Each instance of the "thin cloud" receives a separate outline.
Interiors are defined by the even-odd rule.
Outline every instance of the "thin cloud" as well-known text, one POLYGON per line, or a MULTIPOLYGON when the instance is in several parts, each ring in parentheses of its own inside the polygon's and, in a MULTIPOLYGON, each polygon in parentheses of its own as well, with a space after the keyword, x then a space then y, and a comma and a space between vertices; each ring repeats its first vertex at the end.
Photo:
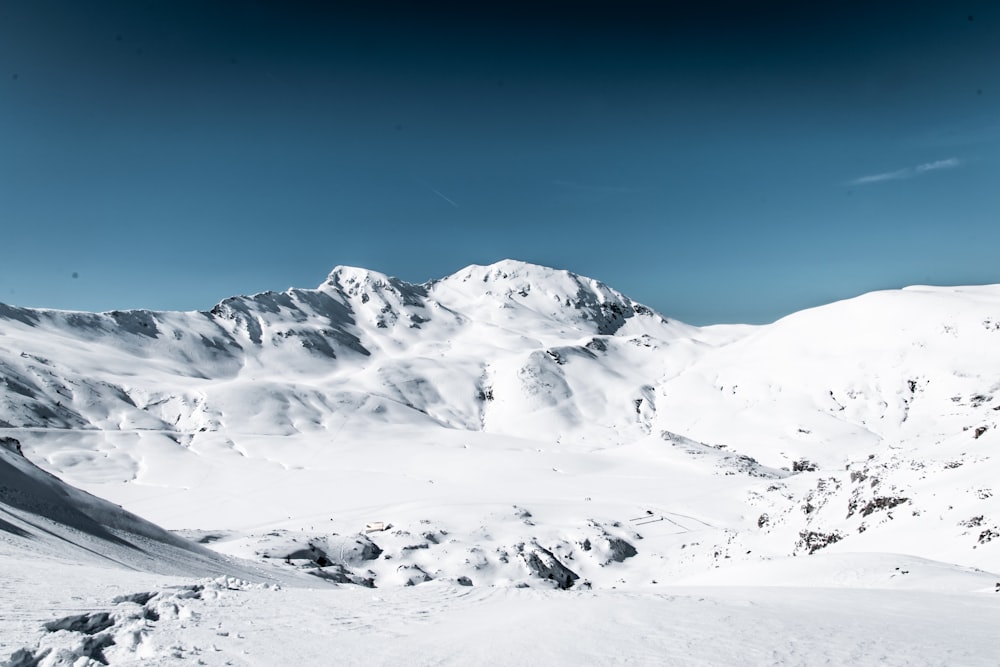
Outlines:
POLYGON ((430 186, 430 190, 439 197, 448 203, 455 208, 459 208, 459 204, 436 189, 430 186))
POLYGON ((916 167, 916 171, 919 173, 942 169, 954 168, 960 165, 960 161, 956 158, 945 159, 923 164, 916 167))
POLYGON ((888 181, 909 179, 928 172, 946 169, 956 168, 962 164, 960 160, 956 158, 948 158, 931 162, 921 164, 914 167, 908 167, 894 171, 864 176, 850 181, 848 185, 864 185, 888 181))
POLYGON ((459 208, 459 204, 426 182, 418 178, 413 180, 415 180, 436 195, 456 209, 459 208))

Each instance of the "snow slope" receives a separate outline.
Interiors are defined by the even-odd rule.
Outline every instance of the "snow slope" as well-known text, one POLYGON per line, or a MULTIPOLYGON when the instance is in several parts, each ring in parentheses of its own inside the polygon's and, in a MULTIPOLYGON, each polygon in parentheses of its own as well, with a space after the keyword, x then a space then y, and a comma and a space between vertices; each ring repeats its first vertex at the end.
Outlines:
POLYGON ((460 587, 432 582, 411 588, 317 590, 255 586, 232 580, 208 580, 189 587, 154 588, 127 572, 120 580, 134 587, 115 604, 110 598, 94 611, 108 614, 111 625, 88 636, 78 631, 47 631, 19 656, 87 655, 81 636, 103 648, 89 653, 113 665, 226 665, 345 664, 349 665, 590 664, 629 665, 790 665, 835 664, 904 666, 943 665, 996 665, 995 631, 1000 613, 993 597, 918 591, 889 591, 859 588, 673 588, 656 592, 618 591, 552 591, 535 589, 460 587), (157 612, 157 621, 141 618, 151 610, 157 612))
MULTIPOLYGON (((130 567, 191 578, 225 573, 250 582, 287 575, 285 591, 218 580, 194 601, 204 619, 231 614, 228 598, 286 606, 297 622, 248 609, 236 620, 316 628, 308 610, 344 603, 373 639, 396 636, 429 662, 462 663, 484 654, 443 637, 454 622, 478 642, 487 641, 454 614, 504 623, 508 613, 541 604, 557 615, 587 609, 597 624, 621 613, 635 622, 625 633, 663 631, 644 614, 690 615, 688 642, 740 605, 760 605, 778 632, 798 634, 800 644, 821 651, 831 622, 848 648, 837 656, 873 663, 996 663, 997 654, 982 634, 998 608, 1000 509, 996 493, 1000 371, 1000 286, 909 289, 875 293, 792 315, 769 326, 694 327, 666 318, 592 278, 506 260, 417 286, 364 269, 337 267, 320 287, 226 299, 206 313, 132 311, 97 314, 0 307, 0 432, 19 440, 28 459, 75 485, 212 548, 212 553, 162 531, 153 540, 186 555, 168 568, 130 560, 130 567), (906 645, 907 627, 928 623, 936 607, 961 609, 966 641, 941 628, 930 646, 906 645), (865 632, 844 619, 860 603, 887 629, 892 653, 870 653, 865 632), (392 600, 407 620, 390 630, 368 606, 372 600, 392 600), (797 587, 802 592, 732 592, 747 584, 797 587), (440 596, 434 622, 407 614, 440 596), (892 620, 890 610, 903 603, 918 605, 912 618, 892 620), (304 582, 341 591, 309 593, 297 589, 304 582), (852 590, 833 595, 815 586, 845 586, 852 590), (388 524, 384 530, 361 534, 369 522, 388 524), (709 595, 715 612, 695 604, 709 595), (219 553, 259 562, 224 561, 219 553)), ((584 654, 654 664, 673 649, 661 643, 589 638, 587 621, 561 622, 555 656, 579 661, 584 654)), ((816 656, 759 636, 738 621, 734 631, 745 651, 721 641, 697 654, 704 662, 811 663, 816 656)), ((108 660, 167 660, 182 636, 167 618, 141 636, 163 638, 164 644, 124 640, 144 612, 99 631, 128 650, 105 647, 108 660)), ((89 568, 95 561, 76 547, 46 544, 51 557, 89 568)), ((82 516, 94 516, 96 498, 58 487, 82 516)), ((268 663, 270 632, 254 640, 244 631, 253 661, 268 663)), ((212 639, 207 625, 188 643, 204 661, 212 639)), ((4 555, 5 565, 31 570, 23 551, 4 555)), ((525 619, 522 652, 541 639, 525 619)), ((305 643, 301 656, 316 659, 325 645, 305 643)), ((344 655, 361 662, 360 639, 344 655)))
POLYGON ((64 484, 57 478, 40 470, 21 455, 18 441, 8 438, 0 442, 0 523, 6 548, 20 548, 26 551, 37 551, 40 556, 66 555, 138 569, 183 574, 201 571, 208 574, 212 565, 222 570, 225 566, 217 554, 178 537, 108 502, 64 484))

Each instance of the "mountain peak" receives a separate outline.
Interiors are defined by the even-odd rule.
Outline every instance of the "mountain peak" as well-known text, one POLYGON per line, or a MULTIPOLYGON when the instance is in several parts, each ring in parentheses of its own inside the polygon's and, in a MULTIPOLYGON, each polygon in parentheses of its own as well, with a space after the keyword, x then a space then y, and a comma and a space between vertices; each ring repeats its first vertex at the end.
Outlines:
POLYGON ((398 280, 382 273, 360 267, 337 265, 331 270, 322 286, 335 286, 343 288, 354 285, 384 285, 398 280))
POLYGON ((472 264, 458 271, 448 278, 458 278, 462 280, 480 280, 485 283, 510 281, 519 279, 528 282, 535 282, 545 280, 555 276, 579 278, 576 274, 567 271, 513 259, 504 259, 488 265, 472 264))
MULTIPOLYGON (((499 306, 513 320, 522 321, 529 310, 549 323, 558 322, 562 325, 579 326, 603 335, 615 333, 629 320, 637 315, 652 316, 653 312, 599 281, 567 271, 511 259, 507 259, 488 265, 470 265, 443 279, 427 284, 428 292, 440 302, 450 304, 461 298, 468 303, 489 302, 499 306)), ((655 320, 666 322, 657 316, 655 320)))

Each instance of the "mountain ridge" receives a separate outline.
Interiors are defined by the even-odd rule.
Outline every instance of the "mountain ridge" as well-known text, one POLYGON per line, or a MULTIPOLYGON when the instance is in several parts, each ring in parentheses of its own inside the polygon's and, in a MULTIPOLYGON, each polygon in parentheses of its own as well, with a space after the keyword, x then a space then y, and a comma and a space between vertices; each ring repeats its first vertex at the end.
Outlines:
MULTIPOLYGON (((643 512, 684 526, 678 535, 663 535, 648 558, 679 576, 705 567, 824 551, 884 551, 898 543, 909 555, 985 567, 1000 542, 1000 510, 992 478, 999 473, 994 452, 1000 428, 1000 286, 881 291, 796 313, 769 325, 696 327, 669 319, 592 278, 511 260, 488 266, 471 265, 444 278, 417 285, 356 267, 335 267, 319 287, 226 298, 209 311, 117 311, 95 314, 0 307, 0 427, 22 441, 27 455, 45 469, 166 525, 191 528, 274 527, 315 515, 318 499, 331 497, 348 523, 363 524, 374 511, 447 525, 441 514, 461 499, 494 517, 498 504, 534 502, 540 514, 558 498, 594 498, 587 520, 618 539, 636 539, 612 526, 643 512), (600 490, 619 477, 631 481, 620 497, 602 496, 600 490), (352 492, 359 479, 368 480, 372 502, 363 501, 352 492), (427 508, 432 517, 411 516, 414 507, 427 508), (685 533, 700 534, 693 548, 685 533)), ((520 537, 547 550, 533 555, 506 542, 495 548, 540 563, 559 558, 555 545, 598 538, 558 512, 520 537)), ((446 530, 470 540, 477 517, 446 530)), ((512 565, 489 561, 509 578, 512 565)), ((474 576, 463 564, 453 576, 474 576)))

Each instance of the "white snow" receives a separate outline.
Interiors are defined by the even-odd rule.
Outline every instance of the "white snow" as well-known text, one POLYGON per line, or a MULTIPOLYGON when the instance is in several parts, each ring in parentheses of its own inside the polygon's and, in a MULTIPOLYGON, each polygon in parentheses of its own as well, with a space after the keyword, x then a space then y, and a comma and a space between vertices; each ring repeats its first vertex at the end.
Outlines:
POLYGON ((0 436, 17 439, 0 448, 0 653, 11 664, 176 664, 407 663, 818 664, 998 664, 995 628, 1000 626, 1000 470, 996 462, 1000 400, 1000 286, 908 289, 875 293, 799 313, 767 326, 694 327, 663 317, 596 280, 510 260, 417 286, 360 268, 338 267, 318 289, 229 298, 207 313, 133 311, 97 314, 0 307, 0 436))

